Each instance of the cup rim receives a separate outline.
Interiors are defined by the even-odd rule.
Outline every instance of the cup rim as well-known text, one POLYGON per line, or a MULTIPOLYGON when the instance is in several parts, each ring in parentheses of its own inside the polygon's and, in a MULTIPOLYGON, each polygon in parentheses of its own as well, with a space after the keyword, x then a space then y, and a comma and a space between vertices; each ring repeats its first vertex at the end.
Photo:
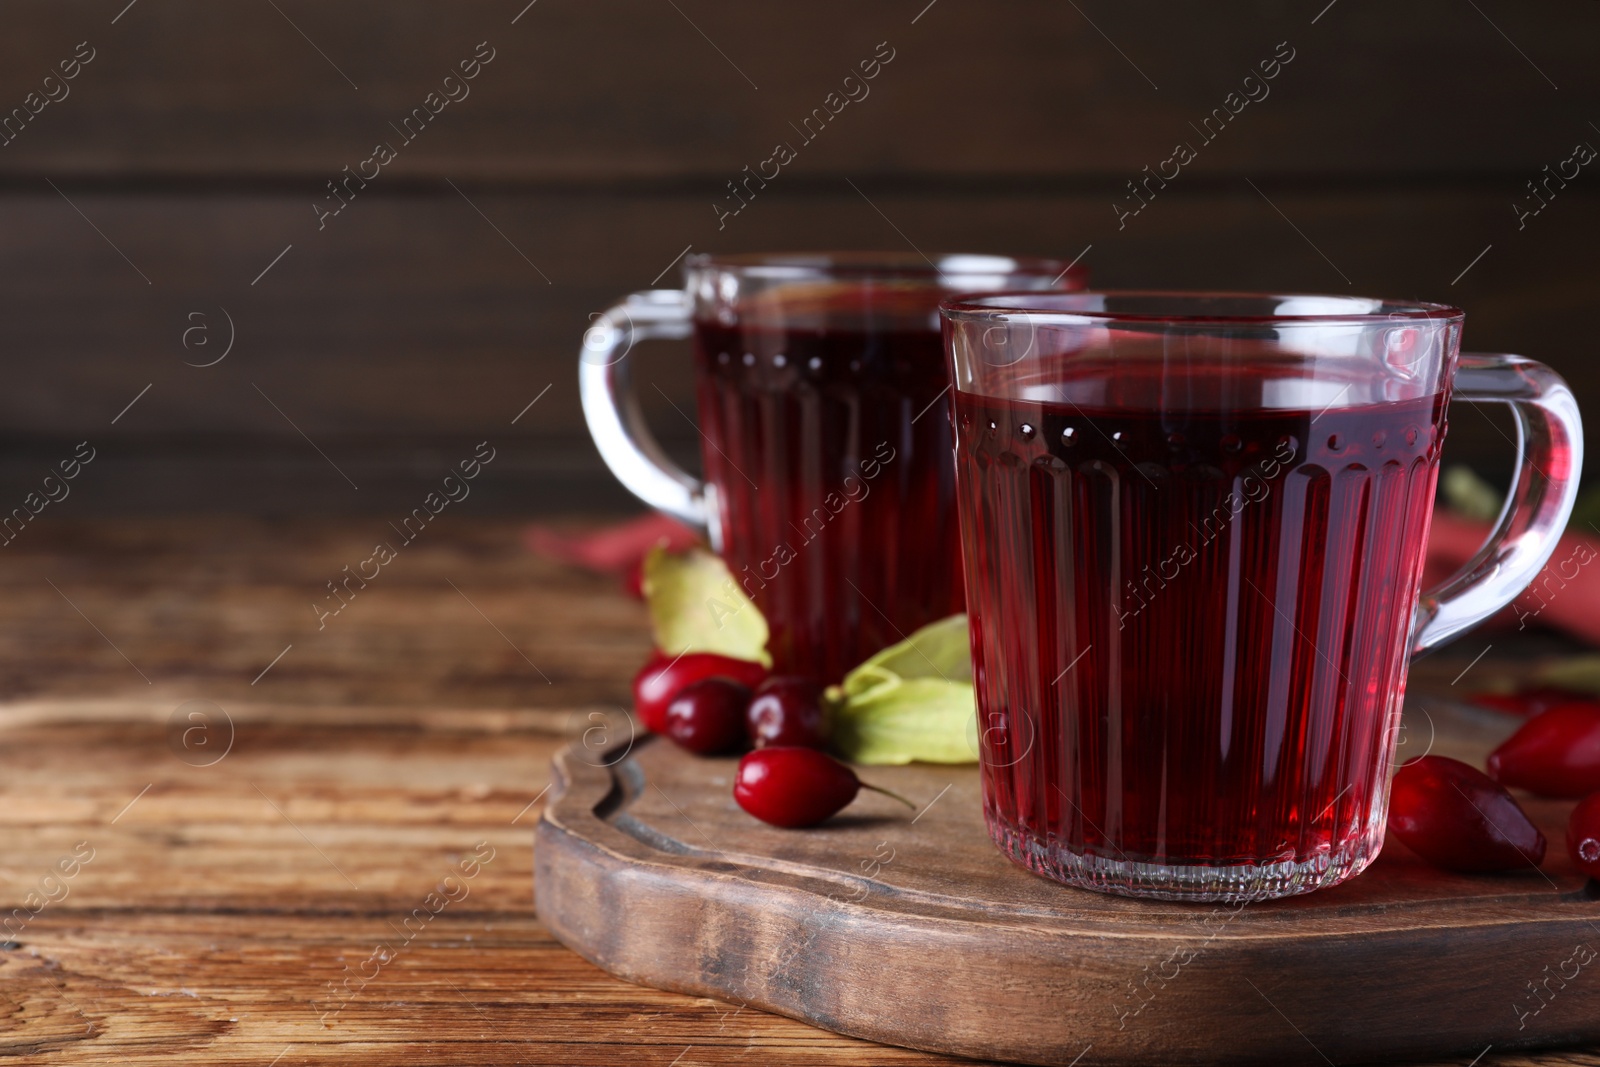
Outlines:
POLYGON ((1064 324, 1165 323, 1189 326, 1228 326, 1348 324, 1373 325, 1403 321, 1463 322, 1465 313, 1455 306, 1421 301, 1391 301, 1380 298, 1336 294, 1284 293, 1237 291, 1137 289, 1099 289, 1070 292, 1051 290, 1013 290, 972 294, 955 294, 940 301, 940 313, 952 321, 993 321, 1021 317, 1064 324), (1371 310, 1290 312, 1279 314, 1248 315, 1196 312, 1105 311, 1065 306, 1075 302, 1085 302, 1097 297, 1129 297, 1168 300, 1178 304, 1220 299, 1245 299, 1339 303, 1378 305, 1371 310))
POLYGON ((987 253, 936 253, 929 258, 919 252, 873 251, 868 250, 765 253, 693 252, 684 258, 685 272, 703 269, 723 269, 754 277, 789 279, 828 277, 897 280, 942 280, 959 284, 964 277, 1004 275, 1019 276, 1047 276, 1059 281, 1068 277, 1081 284, 1087 275, 1087 269, 1073 262, 1047 257, 1006 255, 987 253))

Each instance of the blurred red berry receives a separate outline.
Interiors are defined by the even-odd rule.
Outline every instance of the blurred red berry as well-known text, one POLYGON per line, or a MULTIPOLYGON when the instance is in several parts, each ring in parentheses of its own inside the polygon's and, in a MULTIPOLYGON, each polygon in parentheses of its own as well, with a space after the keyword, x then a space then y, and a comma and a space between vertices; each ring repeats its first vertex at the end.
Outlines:
POLYGON ((724 677, 711 677, 692 683, 677 694, 667 706, 663 733, 683 747, 700 755, 715 755, 733 752, 744 747, 746 741, 745 722, 751 691, 743 685, 724 677))
POLYGON ((1585 701, 1558 705, 1530 719, 1490 755, 1487 762, 1488 774, 1501 784, 1549 797, 1578 798, 1600 790, 1600 703, 1585 701))
POLYGON ((1403 765, 1394 777, 1387 829, 1427 862, 1447 870, 1463 872, 1493 872, 1535 867, 1543 860, 1547 841, 1504 787, 1465 763, 1442 756, 1426 756, 1403 765))
POLYGON ((822 700, 822 688, 809 678, 793 676, 773 676, 757 686, 747 714, 749 738, 757 748, 772 745, 793 745, 814 748, 824 748, 827 740, 825 713, 822 700))
POLYGON ((810 827, 823 822, 852 802, 862 788, 882 793, 910 807, 910 802, 894 793, 860 781, 850 767, 815 749, 797 746, 776 745, 754 750, 741 759, 735 781, 734 799, 747 813, 769 824, 786 828, 810 827))
POLYGON ((1576 806, 1570 817, 1567 832, 1567 845, 1569 856, 1581 871, 1592 878, 1600 878, 1600 791, 1587 797, 1576 806))
POLYGON ((649 731, 660 733, 665 731, 667 706, 675 696, 692 683, 710 677, 726 677, 752 689, 767 677, 767 669, 758 663, 709 653, 688 653, 675 657, 668 657, 657 651, 632 680, 636 716, 649 731))

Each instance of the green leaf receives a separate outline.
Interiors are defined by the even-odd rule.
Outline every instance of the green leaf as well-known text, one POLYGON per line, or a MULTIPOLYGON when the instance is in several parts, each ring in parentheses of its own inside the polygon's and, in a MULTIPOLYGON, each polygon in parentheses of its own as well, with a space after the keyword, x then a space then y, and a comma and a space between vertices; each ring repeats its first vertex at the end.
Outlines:
MULTIPOLYGON (((1465 465, 1454 465, 1443 469, 1439 481, 1439 495, 1451 510, 1466 517, 1487 521, 1492 521, 1498 517, 1503 501, 1503 494, 1465 465)), ((1600 527, 1600 484, 1580 491, 1568 524, 1569 529, 1579 532, 1600 527)))
POLYGON ((768 624, 757 607, 738 585, 722 559, 703 548, 693 548, 681 553, 670 553, 660 547, 652 549, 644 561, 642 581, 657 649, 671 657, 687 652, 707 652, 757 662, 770 667, 772 660, 765 647, 769 636, 768 624))
POLYGON ((832 712, 832 745, 843 757, 858 764, 904 764, 915 760, 937 763, 971 763, 977 759, 975 694, 972 686, 967 616, 957 615, 921 628, 904 641, 883 650, 850 672, 839 686, 831 687, 828 694, 832 712))
POLYGON ((832 744, 848 761, 864 765, 901 764, 917 761, 949 764, 968 763, 976 761, 974 689, 969 682, 950 682, 935 678, 894 679, 878 684, 861 695, 848 697, 834 709, 832 744))
POLYGON ((1600 528, 1600 486, 1594 486, 1581 491, 1575 503, 1574 509, 1567 527, 1582 533, 1600 528))
POLYGON ((859 693, 875 681, 881 681, 886 674, 902 678, 935 677, 951 681, 971 679, 970 641, 967 615, 957 614, 924 626, 903 641, 885 648, 865 661, 846 676, 842 686, 847 693, 859 693))
POLYGON ((1499 514, 1502 504, 1502 494, 1468 467, 1463 465, 1452 465, 1443 471, 1439 482, 1440 492, 1451 510, 1465 517, 1492 522, 1499 514))

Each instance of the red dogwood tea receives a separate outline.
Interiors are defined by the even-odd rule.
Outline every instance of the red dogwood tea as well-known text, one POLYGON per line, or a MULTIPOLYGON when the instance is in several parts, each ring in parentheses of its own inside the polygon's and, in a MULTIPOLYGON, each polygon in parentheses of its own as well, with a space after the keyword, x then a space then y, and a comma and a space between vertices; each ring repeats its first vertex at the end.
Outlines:
POLYGON ((875 652, 930 621, 964 610, 947 404, 940 402, 948 384, 939 334, 931 329, 870 329, 865 308, 857 321, 810 328, 729 327, 697 323, 694 342, 700 369, 699 410, 709 445, 703 452, 706 474, 723 488, 719 498, 724 554, 730 568, 769 621, 775 666, 832 681, 875 652))
POLYGON ((1002 826, 1091 852, 1188 859, 1227 865, 1248 857, 1310 857, 1329 852, 1369 826, 1382 789, 1435 482, 1441 397, 1326 411, 1156 413, 995 401, 958 394, 959 462, 971 512, 991 517, 970 530, 969 566, 1002 579, 974 585, 971 610, 978 685, 986 706, 1040 708, 1036 724, 998 733, 988 783, 989 817, 1002 826), (1031 760, 1018 749, 1029 742, 1059 760, 1031 760), (1031 643, 1005 623, 1029 618, 1031 643))
POLYGON ((939 329, 937 302, 948 293, 1014 287, 1056 289, 1078 287, 1083 276, 1062 262, 970 255, 923 257, 885 254, 688 257, 684 293, 638 293, 615 308, 591 331, 580 368, 586 415, 599 450, 624 484, 649 503, 705 529, 735 578, 768 620, 774 671, 833 683, 864 659, 931 621, 962 611, 963 601, 948 405, 949 382, 939 329), (623 395, 633 336, 691 336, 694 342, 704 482, 670 466, 637 417, 637 404, 623 395))
POLYGON ((1381 848, 1408 656, 1503 607, 1543 565, 1571 506, 1581 433, 1569 392, 1551 372, 1515 357, 1458 357, 1459 311, 1348 298, 1084 293, 976 297, 944 304, 955 377, 955 444, 987 826, 1003 851, 1032 870, 1079 886, 1172 899, 1252 900, 1312 890, 1359 874, 1381 848), (1450 389, 1481 399, 1514 397, 1533 431, 1527 463, 1539 480, 1512 492, 1518 515, 1493 567, 1419 601, 1419 585, 1450 389))

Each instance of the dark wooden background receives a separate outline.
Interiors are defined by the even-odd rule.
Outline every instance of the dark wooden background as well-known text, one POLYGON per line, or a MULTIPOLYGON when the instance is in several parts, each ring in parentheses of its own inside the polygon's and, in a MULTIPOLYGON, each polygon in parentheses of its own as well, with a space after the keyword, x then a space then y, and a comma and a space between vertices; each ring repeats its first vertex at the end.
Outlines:
MULTIPOLYGON (((1540 357, 1570 376, 1592 410, 1600 397, 1589 319, 1596 313, 1600 164, 1591 164, 1520 232, 1512 205, 1581 140, 1600 147, 1600 4, 1577 0, 1523 7, 1500 0, 1439 0, 1401 5, 1315 0, 1208 3, 985 3, 964 0, 743 4, 712 0, 480 0, 458 3, 153 0, 15 1, 0 9, 0 114, 18 106, 84 40, 96 56, 0 155, 0 511, 87 437, 99 456, 58 509, 77 515, 243 510, 265 513, 406 510, 482 438, 500 449, 472 507, 526 514, 628 506, 588 444, 577 402, 574 357, 588 317, 628 290, 647 287, 686 249, 904 248, 1080 255, 1099 284, 1354 292, 1457 302, 1468 311, 1468 345, 1540 357), (463 100, 452 104, 322 231, 313 212, 329 180, 357 162, 484 40, 496 51, 463 100), (896 58, 750 206, 719 231, 712 204, 854 68, 887 40, 896 58), (1156 164, 1285 40, 1296 58, 1154 202, 1119 231, 1113 205, 1144 166, 1156 164), (203 369, 227 341, 226 308, 237 334, 228 358, 203 369)), ((1465 412, 1453 421, 1451 454, 1491 470, 1506 468, 1507 446, 1487 420, 1465 412)), ((667 348, 648 357, 646 377, 691 411, 685 354, 667 348)), ((692 456, 694 430, 647 387, 662 436, 692 456)))

